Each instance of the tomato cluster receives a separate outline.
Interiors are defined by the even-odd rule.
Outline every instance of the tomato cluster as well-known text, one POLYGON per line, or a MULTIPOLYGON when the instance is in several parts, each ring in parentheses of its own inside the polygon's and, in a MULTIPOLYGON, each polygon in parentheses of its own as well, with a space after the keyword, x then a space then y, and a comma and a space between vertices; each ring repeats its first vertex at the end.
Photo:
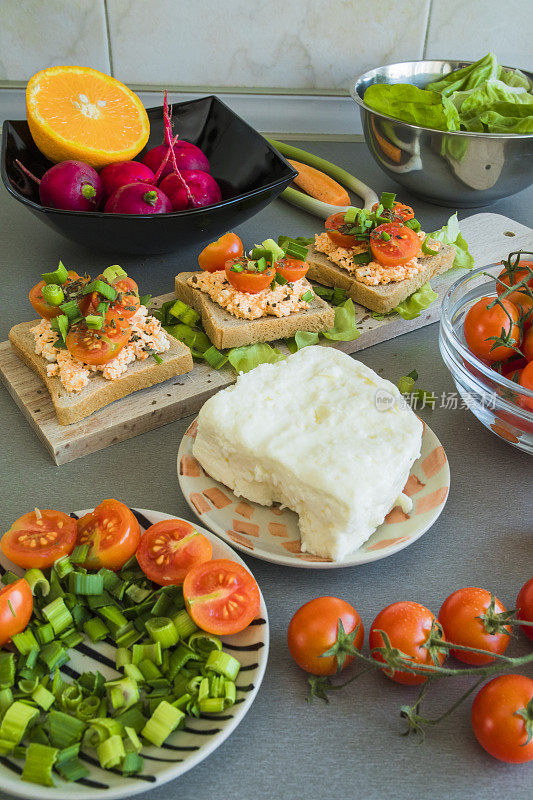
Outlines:
MULTIPOLYGON (((60 558, 71 554, 75 546, 86 546, 87 550, 82 567, 90 571, 104 568, 118 572, 133 556, 149 580, 161 586, 181 584, 188 613, 197 625, 207 632, 220 635, 237 633, 249 625, 259 612, 260 592, 254 577, 241 565, 227 559, 212 559, 212 548, 210 540, 189 523, 180 519, 163 520, 149 527, 143 536, 136 516, 125 504, 115 499, 106 499, 93 510, 77 520, 60 511, 37 509, 20 517, 3 536, 0 543, 3 552, 15 565, 26 568, 48 569, 60 558)), ((0 590, 0 646, 26 627, 33 609, 32 593, 23 579, 0 590)))
MULTIPOLYGON (((411 685, 426 683, 429 677, 439 677, 439 670, 448 653, 467 665, 486 665, 492 663, 505 652, 510 642, 511 625, 518 621, 528 638, 533 639, 533 577, 521 589, 516 602, 516 612, 508 612, 503 604, 488 591, 475 587, 460 588, 446 598, 437 617, 425 606, 413 601, 396 602, 381 610, 372 623, 369 634, 370 657, 361 654, 360 658, 369 663, 384 664, 380 671, 396 683, 411 685)), ((305 604, 292 617, 288 630, 288 648, 295 662, 307 672, 315 676, 329 676, 344 669, 358 654, 363 645, 364 630, 360 615, 352 605, 336 597, 319 597, 305 604)), ((500 676, 487 683, 477 695, 472 708, 472 724, 475 736, 487 752, 501 760, 518 763, 533 760, 533 740, 528 741, 528 732, 533 716, 533 679, 514 674, 500 676)))
MULTIPOLYGON (((472 353, 509 379, 528 389, 533 390, 533 261, 521 259, 519 253, 516 259, 512 260, 511 254, 497 280, 497 297, 483 297, 468 310, 464 323, 464 334, 467 345, 472 353)), ((533 399, 520 397, 520 405, 533 411, 533 399)))

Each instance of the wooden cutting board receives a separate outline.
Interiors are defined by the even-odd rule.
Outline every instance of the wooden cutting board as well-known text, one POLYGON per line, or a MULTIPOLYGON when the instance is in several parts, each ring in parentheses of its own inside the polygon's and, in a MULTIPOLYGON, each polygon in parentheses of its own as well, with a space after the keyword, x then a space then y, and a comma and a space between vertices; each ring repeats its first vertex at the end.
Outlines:
MULTIPOLYGON (((236 381, 236 375, 231 365, 217 371, 202 363, 195 364, 192 372, 130 395, 95 413, 83 421, 67 426, 59 426, 49 395, 42 381, 15 356, 8 341, 0 344, 0 375, 9 392, 50 453, 56 464, 62 464, 197 412, 209 396, 236 381)), ((480 213, 461 221, 461 229, 478 267, 502 260, 511 250, 533 250, 533 230, 501 215, 490 213, 480 213)), ((440 298, 416 319, 404 320, 397 315, 381 320, 374 320, 368 310, 356 305, 356 312, 361 336, 354 342, 327 343, 350 354, 437 321, 440 317, 441 299, 449 287, 462 274, 457 270, 452 270, 432 281, 432 286, 440 298)), ((156 306, 172 297, 172 293, 152 300, 156 306)), ((287 352, 286 345, 279 343, 280 349, 287 352)))

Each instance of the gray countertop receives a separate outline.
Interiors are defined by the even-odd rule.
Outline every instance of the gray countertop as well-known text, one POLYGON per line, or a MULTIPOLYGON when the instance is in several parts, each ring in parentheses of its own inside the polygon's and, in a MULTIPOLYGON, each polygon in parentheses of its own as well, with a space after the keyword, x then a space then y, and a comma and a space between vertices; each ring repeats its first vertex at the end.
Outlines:
MULTIPOLYGON (((283 798, 287 800, 364 796, 368 800, 427 798, 446 800, 466 797, 475 800, 507 795, 517 800, 532 798, 533 765, 508 766, 491 759, 477 744, 469 727, 470 701, 430 732, 424 744, 402 737, 398 706, 414 701, 417 690, 398 686, 376 672, 364 676, 326 703, 306 703, 306 677, 291 660, 286 647, 286 631, 291 616, 300 605, 318 595, 338 595, 357 606, 367 630, 380 608, 399 599, 416 599, 437 613, 444 598, 456 588, 473 585, 491 589, 509 607, 513 607, 518 589, 532 575, 532 460, 484 429, 468 410, 421 412, 444 445, 451 467, 451 492, 442 516, 424 537, 395 556, 359 567, 322 571, 285 568, 244 556, 264 592, 271 623, 271 650, 264 682, 253 707, 234 734, 209 758, 177 781, 138 796, 152 800, 207 800, 214 797, 236 800, 283 798)), ((73 510, 94 505, 112 495, 129 504, 192 518, 176 478, 176 451, 190 417, 60 467, 55 466, 3 387, 0 391, 0 426, 3 456, 0 528, 6 530, 12 520, 35 506, 73 510)), ((59 259, 94 274, 117 257, 79 247, 39 223, 1 187, 0 194, 0 252, 2 291, 1 338, 6 339, 10 326, 34 315, 25 297, 41 272, 54 267, 59 259)), ((357 357, 393 381, 417 368, 420 386, 439 394, 455 390, 452 380, 441 359, 437 341, 437 324, 358 353, 357 357)), ((278 201, 236 230, 246 243, 281 233, 310 235, 319 225, 311 216, 278 201)), ((171 291, 175 272, 195 264, 195 251, 149 258, 123 258, 121 264, 145 290, 155 294, 171 291)), ((379 191, 391 188, 361 143, 306 143, 301 146, 338 163, 379 191)), ((525 224, 531 224, 531 190, 489 208, 525 224)), ((417 216, 428 231, 442 225, 451 210, 416 201, 417 216)), ((440 710, 448 697, 458 697, 464 685, 450 681, 434 691, 427 710, 440 710)), ((507 652, 518 655, 528 651, 523 637, 516 638, 507 652)), ((461 219, 476 210, 460 211, 461 219)), ((524 674, 533 675, 530 664, 524 674)))

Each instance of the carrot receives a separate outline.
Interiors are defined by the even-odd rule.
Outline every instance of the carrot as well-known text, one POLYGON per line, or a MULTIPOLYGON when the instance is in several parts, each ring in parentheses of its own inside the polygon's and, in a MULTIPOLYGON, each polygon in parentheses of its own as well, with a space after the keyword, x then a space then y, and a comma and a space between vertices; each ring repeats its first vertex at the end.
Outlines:
POLYGON ((323 172, 300 162, 288 159, 289 163, 298 171, 298 176, 294 179, 294 183, 301 189, 309 195, 319 200, 333 205, 342 206, 347 206, 351 205, 350 197, 345 189, 338 183, 323 172))

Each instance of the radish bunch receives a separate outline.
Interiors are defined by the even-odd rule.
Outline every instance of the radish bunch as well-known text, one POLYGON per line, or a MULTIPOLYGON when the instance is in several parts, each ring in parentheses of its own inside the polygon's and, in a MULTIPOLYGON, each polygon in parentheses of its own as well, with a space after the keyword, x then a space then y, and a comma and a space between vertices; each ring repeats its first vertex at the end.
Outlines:
POLYGON ((221 200, 220 187, 211 175, 209 162, 202 150, 193 144, 172 135, 171 114, 164 91, 164 115, 165 141, 147 152, 142 161, 128 161, 112 163, 103 168, 99 174, 91 167, 81 161, 67 161, 54 165, 39 179, 17 160, 16 164, 24 174, 39 185, 39 197, 43 205, 57 209, 81 211, 94 211, 103 209, 105 213, 126 214, 155 214, 166 213, 211 205, 221 200))

